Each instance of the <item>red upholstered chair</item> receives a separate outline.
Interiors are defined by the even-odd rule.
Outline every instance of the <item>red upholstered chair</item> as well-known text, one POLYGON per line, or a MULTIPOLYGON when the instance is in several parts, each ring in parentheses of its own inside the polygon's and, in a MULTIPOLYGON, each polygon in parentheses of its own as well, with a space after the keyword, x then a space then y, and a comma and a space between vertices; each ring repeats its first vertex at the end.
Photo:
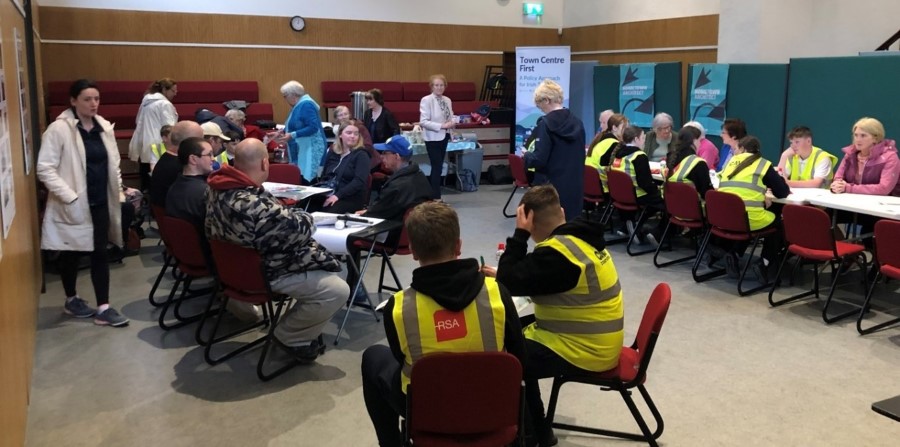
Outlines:
POLYGON ((365 251, 371 250, 373 256, 380 256, 382 260, 379 279, 378 293, 387 290, 394 292, 398 292, 403 289, 398 276, 393 266, 390 261, 391 256, 398 255, 407 255, 411 254, 408 235, 405 223, 408 216, 415 205, 406 210, 403 217, 404 224, 400 231, 399 236, 395 241, 387 240, 383 243, 379 242, 374 242, 374 249, 370 240, 358 240, 353 243, 359 249, 365 251), (388 267, 394 281, 394 286, 388 286, 384 284, 385 271, 385 267, 388 267))
MULTIPOLYGON (((679 229, 690 230, 706 230, 706 223, 701 202, 695 187, 688 183, 667 181, 664 186, 664 198, 668 215, 668 222, 659 242, 654 258, 654 265, 659 268, 664 267, 692 259, 698 260, 697 253, 699 246, 692 255, 660 263, 658 259, 665 242, 670 235, 670 230, 673 226, 679 229)), ((692 268, 692 273, 696 274, 699 262, 695 262, 692 268)))
MULTIPOLYGON (((216 269, 216 280, 224 297, 209 339, 205 346, 204 357, 208 364, 215 365, 225 361, 236 355, 262 344, 259 360, 257 366, 257 375, 262 381, 267 381, 298 365, 299 361, 293 360, 268 374, 264 368, 266 359, 273 345, 278 346, 274 341, 274 331, 280 317, 290 301, 290 297, 274 293, 265 277, 264 266, 261 257, 256 250, 229 242, 220 240, 209 240, 210 246, 216 269), (262 306, 263 320, 239 328, 227 334, 218 335, 227 302, 231 299, 262 306), (218 357, 212 357, 212 350, 217 344, 261 326, 268 326, 267 333, 239 346, 225 354, 218 357)), ((199 342, 202 325, 197 329, 197 337, 199 342)))
POLYGON ((509 197, 502 211, 504 216, 508 218, 512 218, 516 216, 515 212, 510 214, 508 211, 508 207, 512 200, 516 192, 520 189, 527 189, 531 186, 528 181, 524 162, 524 158, 513 154, 509 154, 508 159, 509 167, 514 180, 513 188, 509 197))
POLYGON ((784 235, 788 248, 783 257, 768 296, 770 306, 775 307, 812 295, 819 299, 819 266, 824 263, 831 263, 833 279, 822 313, 823 320, 828 324, 858 313, 855 309, 833 316, 828 316, 828 309, 831 303, 839 276, 837 271, 844 261, 852 261, 859 264, 864 285, 866 282, 867 260, 864 253, 865 247, 861 245, 835 240, 831 219, 825 211, 812 206, 786 205, 782 213, 784 235), (814 278, 813 289, 779 300, 774 300, 774 293, 790 253, 796 255, 798 264, 801 260, 812 261, 814 278))
MULTIPOLYGON (((697 256, 701 258, 709 243, 710 238, 714 235, 725 240, 736 241, 748 241, 752 244, 747 260, 751 260, 761 239, 766 236, 777 233, 777 229, 771 228, 751 232, 745 205, 742 199, 735 194, 713 190, 709 190, 705 195, 707 219, 710 229, 703 241, 700 251, 697 256)), ((751 262, 747 261, 741 271, 737 286, 739 295, 743 296, 760 291, 770 286, 772 284, 761 284, 746 291, 742 287, 751 262)), ((725 270, 717 270, 699 278, 695 276, 695 281, 701 282, 712 277, 724 274, 725 270)))
POLYGON ((667 283, 660 283, 655 288, 645 308, 635 340, 631 346, 623 347, 620 354, 618 367, 608 371, 587 375, 558 375, 554 380, 546 418, 554 427, 574 431, 648 442, 652 446, 657 446, 656 440, 661 436, 664 426, 662 417, 645 387, 649 364, 671 301, 671 290, 667 283), (597 385, 602 391, 616 390, 623 398, 641 430, 641 434, 629 433, 611 430, 552 422, 555 416, 560 387, 569 382, 597 385), (635 387, 639 391, 656 422, 656 430, 652 433, 632 398, 632 391, 635 387))
MULTIPOLYGON (((161 281, 169 267, 172 266, 172 259, 170 253, 164 249, 162 253, 163 259, 163 264, 151 289, 148 296, 148 299, 151 305, 155 307, 159 307, 163 305, 163 302, 157 301, 155 298, 155 294, 161 281)), ((164 243, 162 228, 163 224, 161 221, 166 215, 165 208, 160 206, 151 204, 151 212, 157 223, 158 230, 160 235, 160 243, 164 243)))
POLYGON ((862 328, 862 320, 869 309, 875 286, 882 277, 896 280, 900 280, 900 222, 889 220, 880 220, 874 226, 876 250, 875 256, 879 267, 868 292, 857 321, 857 330, 862 336, 900 322, 900 318, 895 318, 875 325, 866 329, 862 328))
POLYGON ((522 432, 523 411, 522 398, 522 368, 520 363, 513 355, 503 352, 474 352, 435 354, 424 357, 413 364, 410 384, 407 389, 407 417, 405 421, 406 445, 425 446, 493 447, 511 444, 522 432))
POLYGON ((159 314, 158 323, 161 329, 166 330, 174 329, 199 320, 205 314, 201 313, 189 316, 181 316, 180 309, 185 299, 201 296, 209 296, 209 300, 213 301, 215 289, 208 289, 192 290, 191 286, 194 280, 205 278, 212 276, 204 253, 203 242, 195 226, 188 221, 170 216, 162 216, 159 221, 162 237, 166 245, 166 251, 170 254, 175 266, 175 282, 159 314), (174 309, 173 314, 178 322, 172 324, 166 320, 168 311, 174 303, 174 309))
POLYGON ((644 207, 641 207, 637 202, 635 187, 630 176, 624 172, 612 169, 609 169, 607 175, 607 181, 609 192, 613 207, 623 212, 632 213, 638 213, 638 217, 634 225, 635 230, 629 237, 626 246, 626 252, 631 256, 635 256, 648 253, 655 251, 652 247, 633 252, 632 247, 637 236, 638 231, 649 217, 644 207))
POLYGON ((605 211, 605 207, 601 207, 605 202, 601 181, 597 169, 592 166, 584 165, 583 184, 584 186, 583 199, 586 205, 591 205, 584 207, 584 212, 589 217, 592 212, 600 211, 601 219, 605 211))
POLYGON ((267 181, 271 182, 297 185, 301 185, 301 173, 300 169, 297 165, 286 163, 273 164, 275 163, 269 165, 269 175, 267 181))

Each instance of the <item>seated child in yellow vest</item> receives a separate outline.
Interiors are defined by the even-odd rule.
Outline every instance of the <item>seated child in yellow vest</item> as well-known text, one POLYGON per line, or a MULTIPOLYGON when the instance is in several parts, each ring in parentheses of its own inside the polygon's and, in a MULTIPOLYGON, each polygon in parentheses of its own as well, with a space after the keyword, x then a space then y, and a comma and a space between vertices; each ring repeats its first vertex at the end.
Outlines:
POLYGON ((413 256, 421 266, 413 271, 411 286, 390 298, 384 309, 384 327, 389 346, 375 345, 366 349, 362 361, 363 392, 367 409, 381 446, 401 446, 402 442, 398 417, 405 415, 407 390, 412 366, 419 358, 435 353, 506 351, 516 356, 524 366, 524 340, 515 306, 508 291, 493 278, 486 278, 475 259, 458 259, 461 253, 459 222, 456 212, 445 203, 427 202, 417 206, 406 219, 406 227, 413 256))
POLYGON ((787 137, 790 142, 790 147, 783 152, 778 164, 778 170, 786 180, 788 185, 792 187, 815 188, 827 188, 833 178, 833 171, 837 163, 837 157, 817 147, 812 145, 812 132, 808 127, 800 126, 791 130, 787 137))

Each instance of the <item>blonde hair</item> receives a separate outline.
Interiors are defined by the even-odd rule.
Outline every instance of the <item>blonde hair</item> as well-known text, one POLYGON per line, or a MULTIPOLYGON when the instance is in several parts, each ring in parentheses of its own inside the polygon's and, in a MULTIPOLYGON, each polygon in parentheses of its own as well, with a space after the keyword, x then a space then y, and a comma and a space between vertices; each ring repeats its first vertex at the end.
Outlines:
POLYGON ((562 104, 564 99, 563 89, 559 84, 549 79, 544 79, 536 88, 534 92, 534 101, 536 105, 546 100, 551 103, 562 104))
POLYGON ((357 144, 351 147, 345 147, 340 135, 337 135, 337 137, 332 145, 332 150, 338 154, 344 154, 346 150, 350 151, 361 148, 364 146, 363 138, 359 127, 364 124, 357 120, 352 120, 346 125, 341 127, 340 134, 342 134, 347 128, 352 126, 356 128, 359 136, 357 144))
POLYGON ((439 79, 443 81, 446 88, 448 85, 446 78, 443 74, 435 74, 430 76, 429 81, 429 86, 432 86, 435 80, 439 79))
POLYGON ((885 130, 883 124, 875 118, 865 117, 860 119, 853 125, 852 132, 855 132, 857 128, 873 136, 876 144, 882 141, 885 135, 885 130))

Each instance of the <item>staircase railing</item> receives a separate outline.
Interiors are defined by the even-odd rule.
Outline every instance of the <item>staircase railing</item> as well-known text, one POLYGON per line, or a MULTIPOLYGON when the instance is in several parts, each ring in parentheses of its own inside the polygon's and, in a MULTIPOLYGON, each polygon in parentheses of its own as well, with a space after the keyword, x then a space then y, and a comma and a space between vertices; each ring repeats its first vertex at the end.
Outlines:
POLYGON ((890 46, 899 41, 900 41, 900 29, 896 33, 878 47, 874 51, 885 51, 889 50, 890 46))

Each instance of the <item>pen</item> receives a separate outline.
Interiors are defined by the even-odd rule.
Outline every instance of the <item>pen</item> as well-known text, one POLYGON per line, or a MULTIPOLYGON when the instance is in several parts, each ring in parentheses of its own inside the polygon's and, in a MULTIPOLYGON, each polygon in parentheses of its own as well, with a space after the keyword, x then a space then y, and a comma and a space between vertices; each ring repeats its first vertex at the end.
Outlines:
POLYGON ((484 267, 485 265, 485 261, 483 256, 480 256, 481 267, 484 267))

